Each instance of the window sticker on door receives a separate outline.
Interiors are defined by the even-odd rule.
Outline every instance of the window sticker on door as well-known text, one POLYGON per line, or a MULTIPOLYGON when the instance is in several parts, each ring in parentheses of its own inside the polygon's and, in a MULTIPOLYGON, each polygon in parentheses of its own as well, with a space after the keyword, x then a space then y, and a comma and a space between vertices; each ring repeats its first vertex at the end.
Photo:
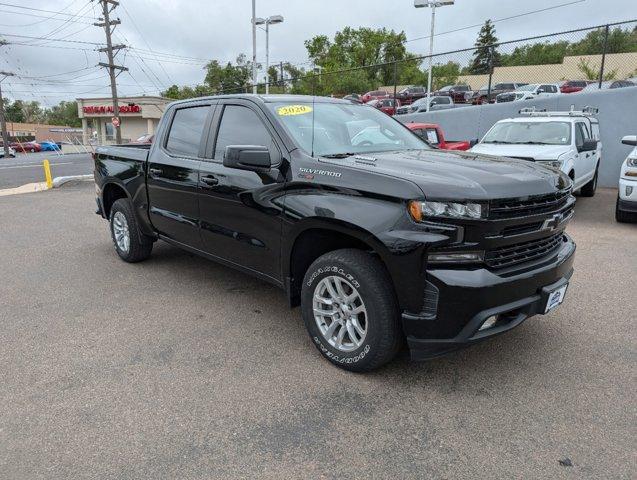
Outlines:
POLYGON ((304 105, 290 105, 286 106, 282 106, 277 109, 277 114, 280 116, 286 116, 307 114, 313 111, 312 106, 304 105))

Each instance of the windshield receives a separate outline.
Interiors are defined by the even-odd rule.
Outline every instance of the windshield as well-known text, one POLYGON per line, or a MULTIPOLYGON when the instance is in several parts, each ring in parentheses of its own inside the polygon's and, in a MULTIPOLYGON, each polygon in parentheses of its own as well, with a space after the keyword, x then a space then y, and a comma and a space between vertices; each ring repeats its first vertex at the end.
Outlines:
POLYGON ((481 143, 519 144, 569 145, 571 140, 571 124, 567 122, 562 122, 557 121, 553 122, 500 122, 493 126, 483 139, 481 143))
POLYGON ((516 91, 534 91, 537 86, 537 84, 532 84, 523 86, 517 88, 516 91))
POLYGON ((340 155, 402 150, 425 149, 430 148, 426 143, 400 123, 378 109, 363 105, 334 103, 294 104, 277 102, 267 104, 272 113, 277 117, 298 145, 308 153, 313 151, 316 156, 340 155))

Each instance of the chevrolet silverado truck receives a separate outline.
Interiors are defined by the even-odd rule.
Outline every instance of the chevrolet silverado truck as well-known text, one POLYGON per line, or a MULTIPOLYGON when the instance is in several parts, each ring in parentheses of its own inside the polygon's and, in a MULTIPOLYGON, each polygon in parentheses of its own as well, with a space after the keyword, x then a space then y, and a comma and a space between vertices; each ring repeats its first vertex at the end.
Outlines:
MULTIPOLYGON (((573 270, 575 244, 565 232, 574 204, 569 177, 555 169, 530 162, 434 149, 402 124, 378 110, 339 99, 284 95, 238 95, 192 99, 168 105, 151 145, 98 147, 94 156, 98 213, 108 221, 115 252, 127 263, 148 259, 157 239, 239 270, 282 288, 291 306, 299 306, 312 343, 333 364, 352 371, 369 371, 391 361, 406 341, 413 359, 427 359, 494 337, 515 327, 533 315, 549 313, 563 301, 573 270)), ((289 347, 282 341, 278 355, 289 347)))

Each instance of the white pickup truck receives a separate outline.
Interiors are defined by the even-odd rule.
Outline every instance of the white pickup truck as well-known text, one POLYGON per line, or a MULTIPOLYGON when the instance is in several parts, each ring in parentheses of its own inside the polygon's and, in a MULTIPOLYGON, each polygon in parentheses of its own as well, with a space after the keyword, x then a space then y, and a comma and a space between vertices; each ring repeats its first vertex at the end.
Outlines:
POLYGON ((622 165, 619 182, 619 189, 616 207, 616 218, 618 222, 637 222, 637 134, 623 137, 622 143, 634 147, 622 165))
POLYGON ((601 161, 602 147, 598 121, 594 116, 597 112, 597 108, 587 107, 582 111, 552 112, 538 111, 533 108, 519 110, 521 117, 504 119, 497 122, 470 151, 477 153, 516 158, 546 164, 560 170, 568 175, 573 180, 573 190, 580 190, 582 196, 593 196, 596 190, 599 166, 601 161))

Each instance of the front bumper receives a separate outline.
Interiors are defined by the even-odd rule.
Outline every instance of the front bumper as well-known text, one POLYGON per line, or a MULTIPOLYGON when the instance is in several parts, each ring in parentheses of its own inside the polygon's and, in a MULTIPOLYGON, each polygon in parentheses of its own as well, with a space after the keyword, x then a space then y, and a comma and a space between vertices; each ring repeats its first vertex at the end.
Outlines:
POLYGON ((496 272, 481 268, 470 270, 446 269, 427 269, 428 286, 425 304, 429 307, 427 314, 402 314, 403 327, 413 360, 423 360, 435 357, 484 340, 511 330, 533 315, 543 314, 549 292, 566 283, 572 277, 575 246, 574 242, 565 235, 563 244, 557 254, 547 260, 539 260, 513 272, 496 272), (493 316, 499 316, 495 326, 483 331, 479 330, 485 320, 493 316))
POLYGON ((619 187, 620 209, 626 211, 637 211, 637 179, 634 180, 630 180, 626 178, 620 178, 619 183, 619 187), (628 193, 630 190, 630 194, 628 193))

